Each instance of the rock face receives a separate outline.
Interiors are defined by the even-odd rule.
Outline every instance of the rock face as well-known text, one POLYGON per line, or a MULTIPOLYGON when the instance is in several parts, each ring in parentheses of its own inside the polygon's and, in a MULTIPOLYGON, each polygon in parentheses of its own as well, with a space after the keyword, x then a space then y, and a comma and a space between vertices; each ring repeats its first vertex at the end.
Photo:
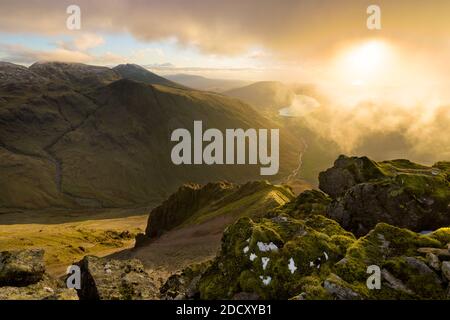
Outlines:
POLYGON ((137 243, 137 246, 146 239, 158 237, 165 232, 175 228, 184 223, 197 223, 203 221, 205 217, 210 218, 221 215, 231 215, 236 219, 241 216, 249 216, 262 215, 268 210, 273 209, 290 201, 294 196, 292 192, 288 187, 273 185, 265 181, 256 181, 247 183, 242 185, 226 182, 209 183, 203 186, 196 184, 186 184, 150 213, 145 237, 141 237, 137 243))
POLYGON ((341 155, 335 162, 333 167, 319 174, 319 188, 327 194, 334 198, 344 195, 347 190, 356 185, 374 179, 381 178, 384 176, 380 169, 375 162, 365 157, 358 158, 354 157, 348 157, 341 155))
POLYGON ((43 279, 43 276, 45 272, 45 267, 43 259, 44 255, 44 250, 22 250, 20 251, 8 251, 0 253, 0 286, 12 286, 21 287, 36 283, 43 279))
POLYGON ((146 235, 151 238, 157 237, 166 231, 176 227, 192 215, 199 209, 209 203, 230 194, 237 189, 237 186, 226 182, 221 183, 210 183, 203 187, 197 184, 187 184, 181 187, 177 192, 173 194, 158 207, 153 210, 150 214, 146 231, 146 235))
POLYGON ((0 253, 0 300, 79 300, 75 290, 71 289, 67 289, 61 281, 51 278, 45 274, 45 267, 43 259, 44 255, 44 250, 33 249, 35 250, 7 251, 0 253))
POLYGON ((145 271, 141 262, 137 259, 122 261, 98 258, 93 256, 86 256, 79 264, 82 273, 81 280, 81 289, 77 291, 80 299, 85 300, 147 300, 156 299, 159 294, 154 282, 145 271))
POLYGON ((442 226, 450 225, 450 176, 449 163, 438 163, 431 167, 427 167, 415 164, 405 160, 396 160, 377 163, 366 158, 349 158, 342 155, 335 163, 334 167, 320 174, 320 188, 335 199, 327 209, 327 215, 341 224, 344 228, 353 232, 358 236, 366 234, 378 223, 383 222, 415 231, 434 230, 442 226))

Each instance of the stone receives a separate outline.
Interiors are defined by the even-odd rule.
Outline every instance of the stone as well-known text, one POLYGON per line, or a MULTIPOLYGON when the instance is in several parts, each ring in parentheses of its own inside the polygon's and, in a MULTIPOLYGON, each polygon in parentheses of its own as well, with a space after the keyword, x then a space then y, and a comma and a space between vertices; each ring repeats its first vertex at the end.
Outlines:
POLYGON ((433 253, 430 252, 426 254, 426 256, 427 262, 430 267, 437 271, 439 271, 441 267, 441 263, 438 257, 438 256, 433 253))
POLYGON ((359 236, 363 236, 381 222, 418 232, 425 230, 433 230, 450 224, 450 208, 447 203, 450 196, 450 190, 446 177, 449 173, 450 169, 442 170, 436 175, 431 174, 433 167, 422 166, 405 160, 399 160, 376 162, 365 157, 359 158, 349 158, 342 155, 335 163, 333 167, 321 173, 319 177, 321 190, 327 193, 334 199, 327 209, 326 215, 340 223, 343 227, 359 236))
POLYGON ((436 256, 441 261, 450 261, 450 253, 449 251, 445 249, 433 248, 419 248, 417 251, 422 254, 429 255, 427 254, 432 254, 436 256))
POLYGON ((362 299, 361 295, 356 292, 347 286, 348 284, 335 274, 331 274, 324 282, 324 287, 327 292, 333 297, 338 300, 360 300, 362 299))
POLYGON ((44 257, 44 251, 40 249, 30 249, 32 250, 6 251, 0 253, 0 287, 4 286, 23 287, 33 284, 35 284, 41 281, 45 272, 44 257))
POLYGON ((450 262, 448 261, 444 261, 442 264, 441 268, 443 276, 445 276, 445 277, 449 282, 450 280, 450 262))
POLYGON ((75 289, 68 289, 64 287, 64 283, 52 279, 45 275, 41 281, 35 284, 30 285, 25 287, 14 287, 10 286, 6 287, 2 287, 0 290, 0 300, 78 300, 78 296, 75 289))
POLYGON ((81 300, 150 300, 158 298, 159 293, 155 281, 146 273, 142 264, 139 260, 135 259, 131 260, 113 260, 91 256, 86 256, 79 264, 81 271, 81 289, 77 292, 81 300))
POLYGON ((414 294, 402 281, 393 276, 390 272, 385 269, 383 269, 381 273, 382 274, 382 278, 387 282, 387 286, 388 286, 394 290, 396 290, 409 294, 414 294))

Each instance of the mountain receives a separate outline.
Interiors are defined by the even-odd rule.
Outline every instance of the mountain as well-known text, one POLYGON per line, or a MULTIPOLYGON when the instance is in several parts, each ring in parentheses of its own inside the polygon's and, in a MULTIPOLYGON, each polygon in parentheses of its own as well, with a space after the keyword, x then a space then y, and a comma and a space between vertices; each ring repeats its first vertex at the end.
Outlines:
POLYGON ((279 109, 281 109, 290 106, 295 96, 295 92, 290 87, 285 85, 280 82, 266 81, 259 82, 243 87, 224 92, 225 95, 237 98, 253 106, 259 110, 269 111, 278 113, 279 109))
POLYGON ((160 202, 185 182, 204 183, 219 179, 242 182, 259 178, 259 166, 243 165, 205 166, 173 165, 170 156, 173 144, 170 140, 171 132, 178 128, 186 128, 192 131, 194 120, 202 120, 204 127, 217 128, 223 132, 228 128, 280 128, 280 170, 278 175, 269 178, 279 180, 288 175, 297 165, 300 142, 277 123, 260 114, 247 104, 217 94, 160 85, 151 85, 126 79, 117 78, 117 72, 109 69, 76 64, 41 63, 29 68, 7 64, 0 68, 0 75, 14 74, 15 78, 6 77, 0 84, 0 207, 33 209, 55 207, 74 208, 123 207, 145 206, 160 202))
POLYGON ((222 92, 248 85, 248 81, 237 80, 221 79, 217 79, 207 78, 202 76, 185 74, 177 74, 173 75, 167 75, 166 78, 170 80, 181 84, 187 87, 205 91, 222 92))
POLYGON ((176 88, 180 88, 182 89, 186 87, 162 77, 155 74, 146 69, 145 68, 135 64, 123 64, 115 67, 113 69, 116 73, 120 75, 123 79, 127 79, 142 82, 148 84, 156 84, 163 85, 176 88))

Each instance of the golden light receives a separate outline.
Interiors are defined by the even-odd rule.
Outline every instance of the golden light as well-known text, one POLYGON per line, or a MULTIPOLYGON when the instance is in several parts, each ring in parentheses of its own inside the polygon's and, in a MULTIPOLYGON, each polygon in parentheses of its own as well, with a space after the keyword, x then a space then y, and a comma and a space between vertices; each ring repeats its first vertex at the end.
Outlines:
POLYGON ((376 83, 388 71, 391 57, 390 48, 388 44, 380 40, 371 40, 351 46, 345 49, 338 55, 335 72, 336 72, 339 79, 345 83, 355 86, 362 86, 376 83))

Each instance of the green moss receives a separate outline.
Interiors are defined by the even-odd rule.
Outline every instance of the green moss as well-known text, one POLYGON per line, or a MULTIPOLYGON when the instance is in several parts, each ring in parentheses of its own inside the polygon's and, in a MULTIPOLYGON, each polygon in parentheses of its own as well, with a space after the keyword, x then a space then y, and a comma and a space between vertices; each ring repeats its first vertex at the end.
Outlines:
POLYGON ((322 286, 323 282, 319 277, 315 276, 308 276, 302 278, 299 283, 303 295, 305 300, 328 300, 332 298, 322 286))
POLYGON ((305 225, 316 230, 320 230, 320 232, 324 233, 331 237, 332 236, 343 236, 351 239, 355 239, 353 234, 344 230, 336 221, 332 220, 320 215, 314 215, 305 220, 305 225))
POLYGON ((410 289, 417 294, 417 298, 424 299, 441 299, 445 298, 445 291, 436 274, 430 270, 430 273, 422 272, 418 272, 418 270, 405 260, 409 258, 404 257, 398 257, 388 260, 383 266, 390 271, 393 275, 399 279, 410 289))
POLYGON ((403 256, 413 256, 417 255, 417 249, 421 247, 440 247, 441 243, 435 239, 415 233, 406 229, 397 228, 380 222, 368 235, 357 240, 347 249, 347 253, 344 259, 335 265, 336 273, 343 279, 351 283, 359 281, 366 281, 367 277, 366 271, 368 265, 381 265, 388 259, 392 257, 403 256))
POLYGON ((444 246, 449 243, 450 243, 450 228, 441 228, 427 235, 427 237, 438 241, 444 246))

